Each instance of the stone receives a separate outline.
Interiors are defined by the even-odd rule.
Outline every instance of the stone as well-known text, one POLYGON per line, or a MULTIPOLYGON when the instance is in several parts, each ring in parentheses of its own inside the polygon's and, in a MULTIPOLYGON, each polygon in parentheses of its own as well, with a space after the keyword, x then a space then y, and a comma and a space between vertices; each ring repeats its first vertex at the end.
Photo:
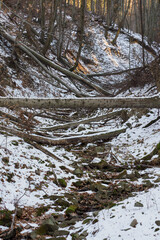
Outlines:
POLYGON ((3 157, 2 160, 5 164, 8 164, 9 162, 9 157, 3 157))
POLYGON ((67 201, 60 198, 57 200, 56 200, 55 204, 58 205, 65 207, 69 207, 70 203, 69 205, 69 201, 68 203, 67 201))
POLYGON ((67 188, 65 187, 67 187, 67 183, 66 183, 65 179, 58 179, 58 181, 61 187, 67 188))
POLYGON ((57 229, 59 228, 57 223, 53 217, 51 215, 51 217, 43 221, 43 222, 38 229, 37 229, 31 233, 31 238, 34 239, 35 239, 37 235, 54 235, 55 231, 59 230, 57 229))
POLYGON ((83 172, 80 168, 76 168, 73 173, 78 177, 82 177, 83 176, 83 172))
POLYGON ((154 222, 157 224, 155 225, 160 226, 160 220, 158 220, 154 222))
POLYGON ((17 146, 20 144, 15 140, 13 140, 12 143, 12 145, 17 146))
POLYGON ((133 219, 130 225, 131 227, 135 228, 138 223, 136 219, 133 219))
POLYGON ((75 212, 77 208, 78 207, 74 205, 70 205, 66 210, 65 213, 66 211, 66 215, 70 215, 70 214, 75 212))
POLYGON ((93 220, 90 218, 85 219, 82 223, 83 224, 88 224, 93 220))
POLYGON ((19 218, 21 218, 23 213, 23 209, 22 208, 18 208, 17 211, 17 215, 16 213, 17 218, 21 219, 19 218))
POLYGON ((61 236, 66 236, 70 233, 68 231, 64 230, 56 230, 54 233, 55 238, 56 237, 61 236))
POLYGON ((134 205, 134 207, 143 207, 143 204, 139 202, 136 202, 134 205))
POLYGON ((144 180, 143 183, 143 185, 149 188, 153 187, 154 186, 153 182, 152 184, 150 180, 144 180))
POLYGON ((160 181, 160 177, 159 177, 153 182, 155 183, 159 183, 160 181))

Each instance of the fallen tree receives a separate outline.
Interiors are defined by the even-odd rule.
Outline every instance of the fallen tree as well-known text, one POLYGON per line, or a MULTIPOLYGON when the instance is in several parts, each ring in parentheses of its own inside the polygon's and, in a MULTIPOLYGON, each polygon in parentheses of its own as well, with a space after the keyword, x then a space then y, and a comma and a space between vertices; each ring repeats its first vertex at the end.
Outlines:
POLYGON ((94 98, 47 98, 43 99, 33 98, 10 98, 0 97, 0 107, 9 107, 14 109, 18 107, 39 109, 60 108, 70 108, 74 109, 85 108, 89 109, 106 108, 160 108, 160 98, 158 97, 144 98, 140 97, 128 98, 102 98, 98 97, 94 98))
MULTIPOLYGON (((45 66, 43 65, 49 66, 54 69, 59 71, 67 76, 71 78, 73 78, 87 85, 98 92, 106 96, 112 96, 112 94, 108 93, 106 90, 95 84, 89 81, 86 77, 85 75, 81 76, 64 68, 50 60, 40 54, 34 50, 22 43, 18 41, 4 30, 3 28, 0 28, 0 32, 4 38, 13 43, 19 48, 33 59, 48 73, 48 72, 45 66)), ((51 76, 55 78, 55 77, 54 75, 50 73, 51 76)), ((56 77, 56 81, 60 79, 56 77)), ((65 85, 67 87, 68 87, 66 83, 65 85)), ((61 82, 63 85, 65 84, 61 82)), ((82 95, 80 94, 78 93, 78 95, 82 95)))
POLYGON ((118 136, 120 134, 125 132, 126 130, 127 129, 122 129, 109 132, 102 132, 94 134, 90 134, 86 135, 77 136, 62 138, 48 138, 26 133, 22 131, 17 130, 0 125, 0 130, 6 131, 6 132, 17 136, 24 139, 26 142, 29 141, 35 142, 40 144, 55 145, 63 145, 81 143, 86 143, 95 141, 100 140, 107 140, 114 137, 118 136))
POLYGON ((118 116, 121 116, 124 110, 119 111, 113 112, 107 114, 98 116, 85 119, 80 120, 78 121, 74 121, 64 124, 56 125, 52 127, 48 127, 40 129, 42 130, 47 131, 52 131, 60 129, 66 129, 75 127, 81 124, 85 124, 97 121, 103 120, 107 121, 106 120, 110 121, 109 120, 118 116))

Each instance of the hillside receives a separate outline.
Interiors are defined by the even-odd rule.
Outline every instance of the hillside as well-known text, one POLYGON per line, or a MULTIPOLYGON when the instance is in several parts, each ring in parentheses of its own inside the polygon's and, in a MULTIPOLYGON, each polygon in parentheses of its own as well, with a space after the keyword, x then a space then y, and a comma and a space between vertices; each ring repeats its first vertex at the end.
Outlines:
MULTIPOLYGON (((159 173, 160 155, 160 122, 159 109, 134 109, 83 109, 30 109, 11 106, 0 109, 0 239, 76 239, 101 239, 105 240, 130 239, 159 239, 160 231, 159 203, 160 197, 160 177, 159 173), (59 144, 52 144, 51 140, 59 141, 59 144), (67 140, 73 138, 72 144, 67 140)), ((78 66, 72 76, 50 66, 28 54, 19 46, 26 46, 41 54, 38 48, 30 40, 25 31, 20 31, 18 27, 22 19, 14 17, 10 10, 0 11, 0 97, 50 98, 59 97, 63 98, 92 97, 159 97, 159 81, 156 77, 160 72, 159 54, 160 46, 157 42, 150 46, 145 38, 145 55, 146 67, 143 66, 142 55, 142 47, 138 42, 141 36, 132 32, 128 33, 124 28, 120 33, 116 45, 111 44, 116 33, 110 29, 108 39, 106 39, 103 24, 97 20, 97 16, 88 13, 86 16, 85 37, 78 66), (131 42, 131 37, 137 40, 131 42)), ((75 31, 76 26, 71 21, 70 11, 66 16, 66 34, 70 35, 70 41, 63 61, 58 61, 55 53, 57 47, 56 39, 52 41, 50 50, 45 54, 45 58, 69 72, 70 67, 74 63, 78 46, 75 31)), ((39 30, 35 21, 34 29, 39 30)), ((18 16, 23 16, 22 8, 18 16)), ((64 45, 68 44, 64 38, 64 45)))

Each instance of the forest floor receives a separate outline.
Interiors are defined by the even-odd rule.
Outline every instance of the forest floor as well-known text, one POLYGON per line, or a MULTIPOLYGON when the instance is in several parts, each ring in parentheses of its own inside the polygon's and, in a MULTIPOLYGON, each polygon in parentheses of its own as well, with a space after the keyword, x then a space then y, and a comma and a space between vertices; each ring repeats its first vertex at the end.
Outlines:
MULTIPOLYGON (((109 240, 126 239, 147 240, 151 239, 158 240, 160 236, 160 175, 159 171, 160 161, 160 121, 158 109, 103 109, 93 111, 82 109, 74 111, 70 109, 44 110, 12 109, 0 108, 0 125, 4 127, 0 131, 0 239, 57 239, 61 240, 98 239, 109 240), (106 140, 91 141, 87 143, 78 142, 64 146, 43 146, 19 137, 7 132, 6 128, 10 128, 27 133, 54 139, 75 136, 87 136, 124 129, 122 133, 115 137, 106 140), (56 130, 46 129, 52 127, 83 120, 93 117, 97 117, 107 115, 99 121, 95 120, 87 123, 78 123, 74 126, 64 129, 60 127, 56 130), (118 112, 113 118, 107 116, 114 112, 118 112), (13 224, 14 231, 8 232, 13 224)), ((136 43, 129 45, 129 40, 125 34, 120 34, 116 47, 110 43, 115 33, 109 31, 109 40, 104 39, 104 29, 91 15, 86 30, 86 39, 83 49, 79 67, 83 73, 109 72, 142 66, 142 47, 136 43), (86 55, 89 59, 86 64, 86 55)), ((7 97, 75 97, 73 94, 55 83, 55 87, 45 82, 46 76, 40 68, 24 54, 18 52, 19 66, 15 64, 12 45, 0 36, 0 96, 7 97)), ((124 74, 116 76, 104 76, 91 79, 102 86, 117 97, 136 97, 159 96, 155 83, 148 73, 124 74)), ((7 29, 12 28, 12 33, 16 34, 16 27, 5 12, 0 11, 0 24, 7 29)), ((71 63, 73 55, 77 50, 77 46, 72 44, 67 57, 71 63)), ((145 51, 146 61, 151 62, 154 58, 149 52, 145 51)), ((49 52, 48 57, 56 62, 56 58, 53 52, 49 52)), ((54 72, 66 80, 62 73, 54 72)), ((95 92, 90 90, 90 95, 94 96, 95 92)), ((154 49, 159 49, 155 44, 154 49)), ((74 31, 72 37, 74 43, 74 31)), ((53 51, 55 46, 53 41, 53 51)), ((83 92, 87 92, 86 87, 83 92)))

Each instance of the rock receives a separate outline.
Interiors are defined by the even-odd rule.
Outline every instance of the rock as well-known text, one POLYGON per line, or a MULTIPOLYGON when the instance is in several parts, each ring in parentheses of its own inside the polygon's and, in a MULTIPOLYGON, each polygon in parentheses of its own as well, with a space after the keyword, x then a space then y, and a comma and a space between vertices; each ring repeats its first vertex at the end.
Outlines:
POLYGON ((87 237, 88 234, 87 231, 85 231, 80 234, 80 238, 85 239, 83 238, 87 237))
POLYGON ((62 228, 65 228, 71 225, 73 225, 80 219, 73 217, 75 218, 69 219, 71 220, 66 220, 60 224, 58 225, 62 228))
POLYGON ((143 207, 143 204, 139 202, 136 202, 134 205, 134 207, 143 207))
POLYGON ((103 160, 101 160, 101 161, 97 163, 96 162, 92 162, 88 165, 92 168, 96 168, 101 170, 106 169, 108 169, 109 166, 107 162, 103 160))
POLYGON ((12 143, 12 145, 17 146, 20 144, 15 140, 13 140, 12 143))
POLYGON ((36 169, 35 172, 35 174, 40 175, 41 172, 40 169, 36 169))
POLYGON ((130 225, 130 226, 135 228, 138 223, 136 219, 133 219, 130 225))
POLYGON ((83 186, 83 181, 79 180, 77 181, 72 183, 75 187, 79 187, 83 186))
POLYGON ((76 168, 73 173, 78 177, 82 177, 83 176, 83 172, 80 168, 76 168))
POLYGON ((58 181, 61 187, 65 187, 63 188, 67 187, 67 183, 66 183, 65 179, 58 179, 58 181))
POLYGON ((3 157, 2 160, 5 164, 8 164, 9 162, 9 157, 3 157))
POLYGON ((57 219, 55 220, 58 222, 64 222, 65 220, 65 216, 62 214, 60 214, 53 217, 57 219))
POLYGON ((121 192, 125 191, 126 192, 130 192, 132 188, 130 184, 128 182, 124 181, 123 181, 119 183, 119 186, 118 191, 121 192))
POLYGON ((19 218, 21 218, 23 213, 23 209, 22 208, 18 208, 17 211, 17 215, 16 213, 17 218, 21 219, 19 218))
POLYGON ((159 177, 153 182, 155 183, 159 183, 160 181, 160 177, 159 177))
POLYGON ((85 219, 82 223, 83 224, 88 224, 93 220, 90 218, 85 219))
POLYGON ((55 238, 56 237, 61 236, 66 236, 70 233, 68 231, 64 230, 56 230, 54 233, 55 238))
POLYGON ((8 210, 0 210, 0 225, 8 227, 10 227, 12 222, 12 212, 8 210))
POLYGON ((92 223, 93 224, 97 223, 98 221, 98 219, 94 219, 92 223))
POLYGON ((143 183, 143 185, 149 188, 153 187, 154 186, 153 182, 152 184, 150 180, 144 180, 143 183))
POLYGON ((72 233, 71 236, 72 236, 72 240, 79 240, 80 239, 80 235, 77 233, 72 233))
POLYGON ((62 206, 63 207, 69 207, 70 204, 68 204, 70 203, 60 198, 57 200, 56 200, 55 204, 58 205, 62 206))
POLYGON ((98 192, 102 192, 107 191, 107 187, 103 185, 100 183, 91 183, 90 188, 90 190, 97 192, 98 190, 98 192))
POLYGON ((65 213, 66 211, 66 215, 70 215, 71 213, 75 213, 77 208, 78 207, 74 205, 70 205, 66 210, 65 213))
POLYGON ((158 220, 154 222, 157 224, 155 225, 160 226, 160 220, 158 220))
POLYGON ((156 228, 155 231, 156 232, 160 230, 160 228, 156 228))
POLYGON ((59 230, 57 229, 59 228, 57 223, 53 217, 51 215, 51 217, 43 221, 43 222, 38 229, 37 229, 31 233, 31 238, 34 239, 35 239, 37 235, 54 235, 55 231, 59 230))

